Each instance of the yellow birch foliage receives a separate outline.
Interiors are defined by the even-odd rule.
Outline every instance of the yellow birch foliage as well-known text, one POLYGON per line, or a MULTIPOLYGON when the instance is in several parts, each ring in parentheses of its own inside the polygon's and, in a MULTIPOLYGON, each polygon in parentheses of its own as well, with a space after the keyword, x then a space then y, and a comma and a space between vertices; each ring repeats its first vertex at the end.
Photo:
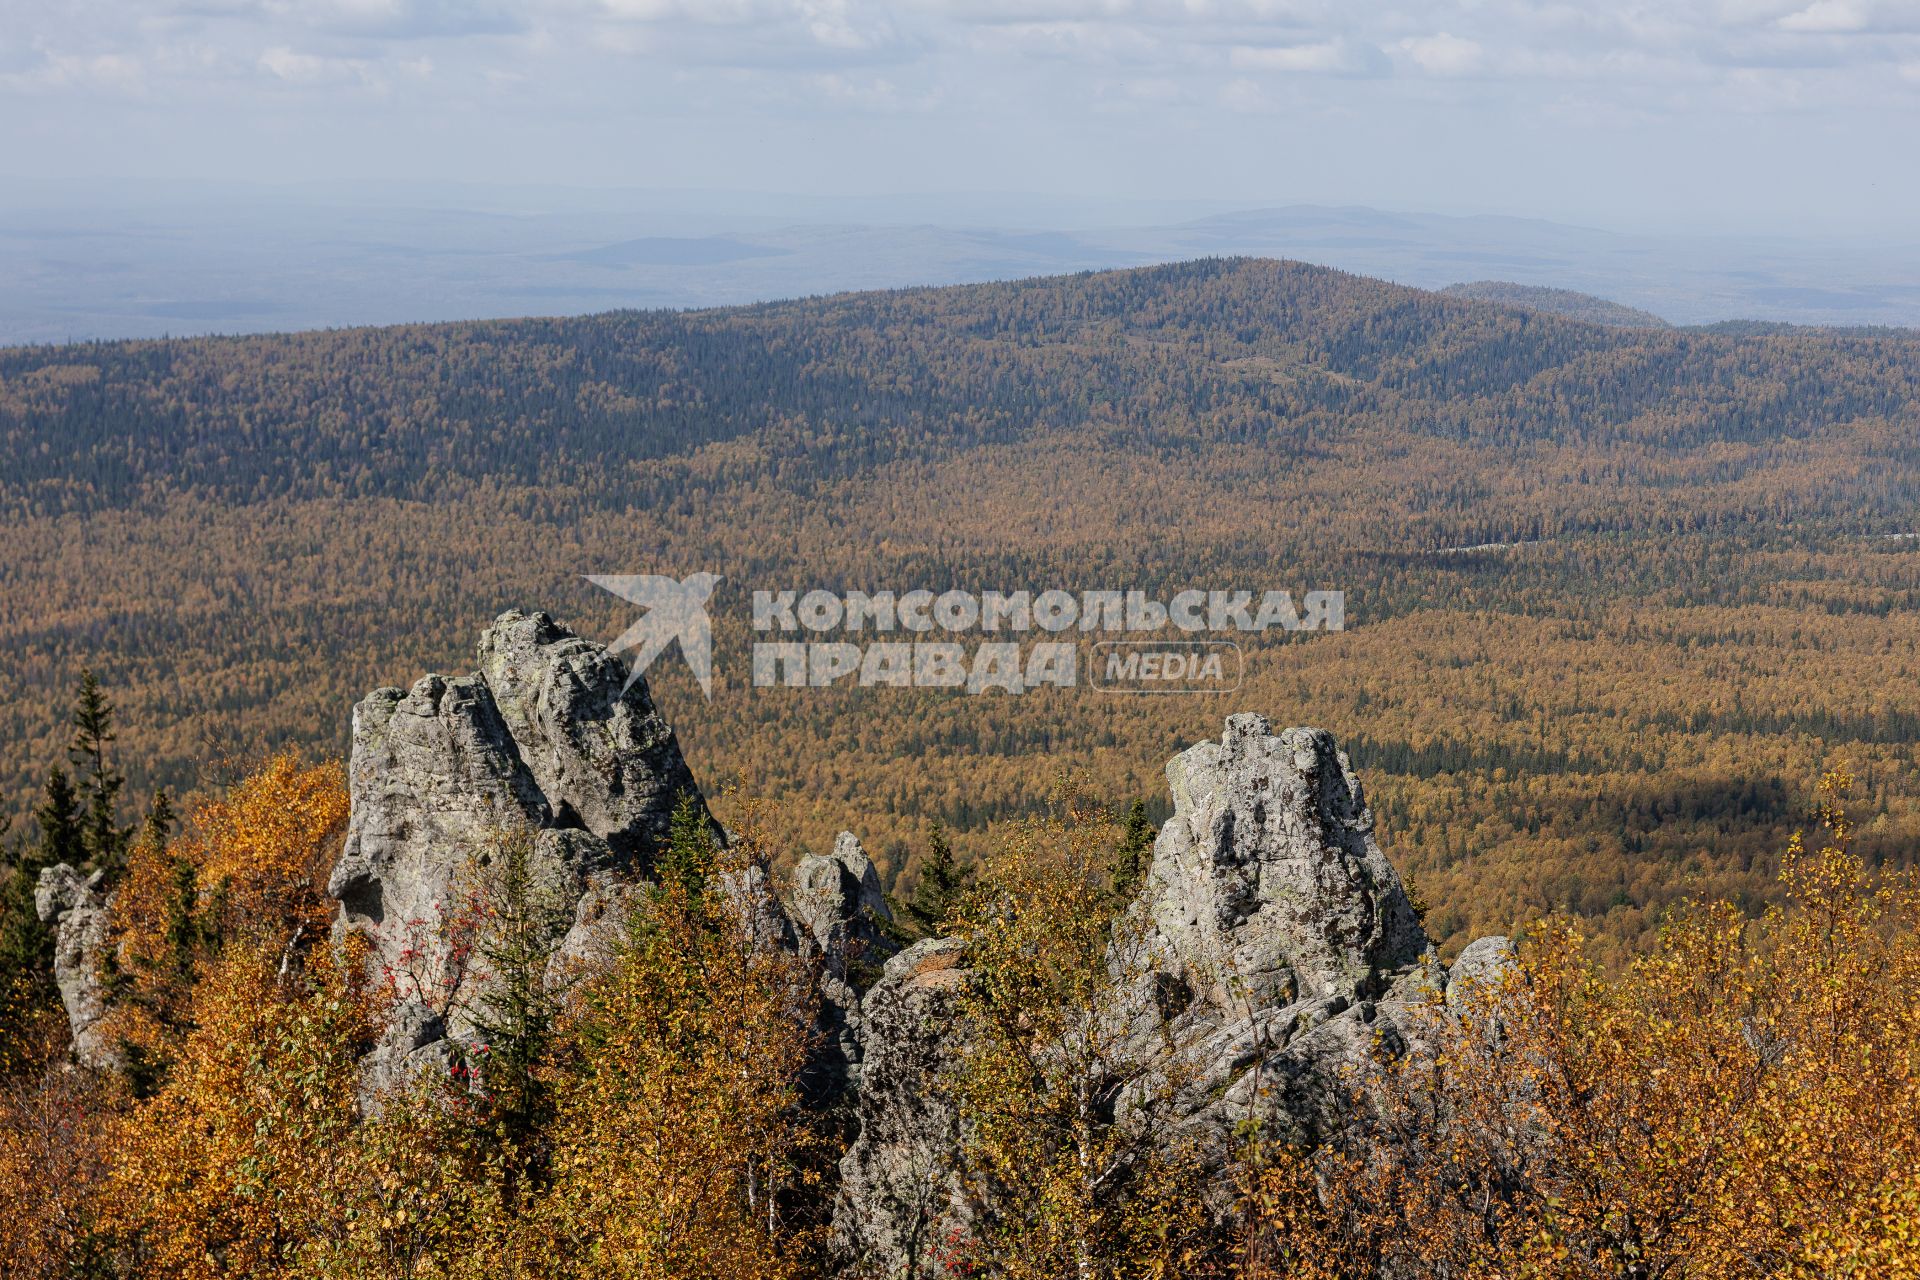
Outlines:
POLYGON ((325 880, 338 849, 350 806, 343 772, 337 763, 305 765, 292 753, 281 753, 233 786, 226 795, 196 808, 184 832, 164 845, 143 837, 130 853, 126 877, 116 893, 113 910, 113 964, 122 983, 109 1031, 151 1058, 165 1058, 176 1027, 186 1021, 197 962, 219 940, 234 940, 261 947, 282 949, 323 935, 335 905, 325 895, 325 880))
POLYGON ((212 966, 195 991, 194 1022, 162 1091, 127 1114, 117 1136, 107 1188, 137 1273, 160 1280, 215 1280, 219 1277, 267 1278, 299 1275, 299 1257, 310 1243, 343 1233, 366 1171, 355 1149, 357 1112, 354 1096, 359 1054, 368 1047, 369 1008, 358 956, 317 948, 289 972, 278 949, 234 945, 212 966))
POLYGON ((677 833, 658 885, 645 890, 611 972, 578 988, 560 1032, 566 1050, 555 1072, 551 1183, 539 1206, 538 1274, 634 1280, 700 1276, 721 1280, 771 1280, 804 1275, 816 1225, 792 1216, 807 1199, 825 1152, 813 1122, 800 1106, 800 1082, 808 1059, 814 1010, 810 972, 792 954, 753 945, 749 897, 723 892, 722 883, 747 884, 765 871, 765 857, 751 833, 726 851, 711 848, 703 824, 677 833))
POLYGON ((356 1179, 346 1188, 346 1208, 329 1218, 334 1230, 306 1242, 300 1253, 300 1274, 328 1280, 450 1280, 455 1277, 558 1276, 539 1251, 536 1231, 527 1230, 526 1195, 508 1189, 521 1184, 507 1176, 507 1162, 521 1153, 501 1148, 483 1123, 464 1084, 442 1074, 412 1081, 385 1099, 378 1115, 364 1119, 355 1132, 350 1153, 359 1166, 356 1179))
POLYGON ((968 1033, 952 1082, 965 1133, 961 1163, 976 1213, 970 1238, 953 1243, 950 1265, 960 1273, 1037 1280, 1181 1275, 1194 1261, 1204 1220, 1193 1155, 1170 1137, 1116 1114, 1125 1096, 1137 1107, 1172 1089, 1168 1061, 1132 1059, 1121 1027, 1096 1012, 1113 985, 1127 979, 1131 919, 1115 917, 1114 873, 1122 831, 1071 782, 1062 784, 1052 811, 1007 829, 982 869, 982 884, 961 909, 957 923, 968 939, 972 980, 962 1002, 968 1033))

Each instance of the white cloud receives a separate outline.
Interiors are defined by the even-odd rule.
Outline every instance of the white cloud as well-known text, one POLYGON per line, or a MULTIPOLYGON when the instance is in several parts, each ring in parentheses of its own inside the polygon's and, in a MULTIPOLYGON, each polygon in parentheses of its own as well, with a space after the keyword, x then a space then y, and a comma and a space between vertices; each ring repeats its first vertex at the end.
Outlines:
POLYGON ((1376 46, 1341 37, 1320 42, 1274 46, 1237 46, 1230 51, 1229 60, 1233 67, 1241 70, 1307 74, 1352 76, 1381 74, 1388 69, 1387 60, 1376 46))
POLYGON ((289 83, 306 85, 343 83, 355 81, 365 82, 370 79, 369 63, 359 59, 321 57, 298 52, 286 46, 275 46, 264 51, 259 58, 259 65, 281 80, 289 83))
POLYGON ((1781 18, 1777 24, 1782 30, 1827 33, 1863 31, 1867 27, 1868 17, 1866 6, 1851 0, 1820 0, 1807 8, 1781 18))
MULTIPOLYGON (((1729 116, 1768 113, 1910 138, 1920 103, 1920 0, 1239 0, 66 0, 0 0, 0 91, 62 100, 59 109, 0 112, 0 147, 64 115, 97 117, 95 135, 114 136, 113 104, 135 93, 169 111, 201 108, 217 125, 309 105, 287 86, 362 104, 402 93, 442 138, 508 136, 538 158, 544 135, 584 137, 618 119, 658 164, 638 172, 666 184, 782 135, 775 162, 815 147, 854 172, 936 161, 903 153, 899 133, 861 144, 855 136, 891 115, 942 107, 941 141, 974 158, 955 160, 953 182, 1002 189, 1018 181, 1044 182, 1067 165, 1035 162, 1036 179, 998 172, 998 156, 1028 148, 1078 154, 1096 182, 1148 159, 1149 136, 1168 165, 1231 175, 1238 151, 1216 140, 1263 129, 1301 151, 1337 134, 1325 127, 1276 130, 1248 114, 1371 132, 1362 141, 1448 128, 1465 138, 1500 130, 1577 128, 1658 138, 1660 120, 1693 121, 1708 136, 1729 116), (1124 115, 1135 132, 1110 133, 1124 115)), ((338 145, 341 156, 379 155, 383 136, 338 145)), ((1351 147, 1336 155, 1329 143, 1324 163, 1365 171, 1351 147)), ((1487 142, 1485 164, 1500 167, 1513 148, 1487 142)), ((324 112, 285 131, 329 129, 324 112)))
POLYGON ((819 95, 829 100, 864 110, 891 111, 903 109, 908 105, 897 86, 886 77, 860 77, 839 73, 826 73, 810 77, 808 82, 819 95))
POLYGON ((14 91, 41 92, 56 90, 75 90, 89 92, 106 92, 127 95, 140 93, 147 87, 145 69, 141 61, 129 55, 116 53, 95 54, 49 54, 36 61, 28 61, 18 70, 0 74, 0 86, 14 91))
POLYGON ((1908 0, 1816 0, 1812 3, 1778 19, 1777 25, 1781 30, 1800 33, 1839 35, 1888 35, 1920 32, 1920 3, 1908 0))
POLYGON ((1441 32, 1430 36, 1412 37, 1400 41, 1397 46, 1421 69, 1433 75, 1452 76, 1467 75, 1479 69, 1484 63, 1484 48, 1476 41, 1441 32))
POLYGON ((1218 93, 1221 105, 1234 112, 1252 114, 1264 113, 1273 110, 1273 104, 1259 84, 1247 78, 1236 78, 1224 84, 1218 93))

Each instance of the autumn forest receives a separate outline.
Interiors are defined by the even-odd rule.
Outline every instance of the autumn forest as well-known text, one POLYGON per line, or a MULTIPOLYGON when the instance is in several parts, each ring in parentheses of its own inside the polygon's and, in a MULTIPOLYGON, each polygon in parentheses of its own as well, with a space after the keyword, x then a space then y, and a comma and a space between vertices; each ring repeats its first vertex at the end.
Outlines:
POLYGON ((1230 259, 1012 283, 836 296, 739 308, 0 350, 0 986, 0 1275, 42 1278, 591 1277, 1343 1280, 1920 1276, 1920 335, 1900 330, 1618 328, 1281 261, 1230 259), (1149 697, 1095 688, 771 687, 752 678, 753 592, 1343 592, 1344 628, 1243 632, 1232 691, 1149 697), (670 650, 630 695, 601 651, 637 614, 587 575, 714 574, 712 691, 670 650), (457 771, 497 747, 524 809, 459 851, 427 847, 462 800, 398 747, 414 727, 348 723, 362 697, 436 671, 404 704, 419 723, 495 726, 439 739, 457 771), (601 700, 577 769, 535 761, 525 673, 559 653, 601 700), (391 889, 425 848, 433 919, 403 920, 335 874, 357 856, 391 889), (1287 924, 1240 907, 1239 857, 1291 875, 1287 924), (655 772, 592 753, 618 740, 655 772))
POLYGON ((0 617, 1 796, 18 836, 65 738, 65 704, 83 665, 115 692, 129 799, 183 792, 286 745, 323 760, 343 752, 348 707, 372 686, 470 666, 475 629, 505 606, 541 607, 606 640, 629 624, 631 608, 581 580, 586 573, 716 572, 717 685, 710 705, 673 659, 652 680, 699 779, 761 798, 793 847, 823 848, 844 827, 862 834, 896 892, 911 889, 935 816, 976 856, 993 824, 1039 807, 1053 766, 1085 767, 1110 794, 1164 812, 1163 762, 1239 708, 1334 730, 1368 780, 1388 849, 1427 902, 1442 947, 1565 909, 1628 946, 1684 895, 1767 900, 1778 854, 1824 765, 1850 760, 1872 813, 1859 835, 1868 857, 1905 862, 1920 824, 1915 667, 1920 341, 1905 332, 1613 330, 1293 264, 1236 259, 1022 283, 836 297, 742 309, 0 351, 0 517, 8 543, 0 617), (1235 695, 1127 699, 1080 689, 972 696, 941 690, 748 688, 747 599, 753 589, 1342 589, 1348 630, 1255 639, 1235 695))

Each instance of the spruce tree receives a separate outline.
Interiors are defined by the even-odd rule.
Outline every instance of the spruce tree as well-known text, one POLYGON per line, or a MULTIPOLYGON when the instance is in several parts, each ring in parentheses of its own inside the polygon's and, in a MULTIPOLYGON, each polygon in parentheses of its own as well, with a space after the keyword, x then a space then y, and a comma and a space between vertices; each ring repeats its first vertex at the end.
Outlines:
POLYGON ((35 820, 41 834, 38 845, 31 855, 41 868, 63 863, 79 868, 86 862, 86 850, 78 797, 67 772, 57 764, 49 772, 40 806, 35 810, 35 820))
POLYGON ((154 848, 164 848, 171 836, 176 819, 170 794, 164 787, 155 793, 141 831, 140 841, 154 848))
POLYGON ((41 872, 62 862, 77 867, 86 860, 78 799, 66 772, 57 766, 50 770, 35 818, 40 833, 37 841, 21 841, 0 866, 0 968, 0 982, 33 982, 35 975, 51 972, 52 929, 39 921, 34 897, 41 872))
POLYGON ((681 794, 671 815, 667 841, 655 861, 655 878, 661 886, 675 885, 691 897, 702 894, 715 867, 716 853, 711 823, 703 805, 695 793, 688 791, 681 794))
POLYGON ((1124 899, 1130 896, 1137 887, 1145 872, 1157 832, 1149 819, 1145 802, 1136 798, 1130 805, 1124 819, 1112 875, 1112 887, 1116 897, 1124 899))
POLYGON ((85 861, 78 801, 67 772, 57 766, 49 771, 42 802, 35 811, 38 839, 21 840, 0 859, 0 1078, 28 1064, 31 1058, 26 1038, 33 1011, 50 1007, 56 999, 52 978, 54 928, 39 919, 35 897, 41 871, 62 862, 77 866, 85 861))
POLYGON ((117 872, 123 862, 130 831, 116 826, 117 802, 125 778, 107 762, 107 746, 116 739, 112 726, 112 708, 92 670, 83 668, 73 719, 74 733, 68 755, 78 770, 87 803, 83 827, 88 869, 117 872))
POLYGON ((34 889, 36 878, 25 867, 34 855, 26 848, 15 848, 0 858, 0 1083, 33 1066, 38 1059, 32 1035, 35 1012, 51 1008, 55 1001, 50 969, 52 954, 52 931, 39 921, 35 910, 34 889))
POLYGON ((548 1118, 551 1097, 539 1071, 550 1044, 558 1011, 556 997, 547 984, 547 971, 563 922, 558 906, 538 882, 532 859, 536 839, 531 831, 520 830, 502 834, 493 847, 490 920, 480 950, 491 976, 470 1017, 481 1047, 477 1057, 477 1075, 500 1135, 513 1145, 519 1167, 530 1169, 534 1154, 527 1145, 548 1118))
POLYGON ((165 945, 167 976, 184 985, 192 980, 194 964, 205 934, 199 900, 198 870, 187 857, 176 857, 172 864, 163 938, 165 945))
POLYGON ((943 824, 937 817, 928 822, 928 851, 911 899, 906 908, 907 915, 926 936, 937 935, 957 905, 971 878, 958 867, 943 824))

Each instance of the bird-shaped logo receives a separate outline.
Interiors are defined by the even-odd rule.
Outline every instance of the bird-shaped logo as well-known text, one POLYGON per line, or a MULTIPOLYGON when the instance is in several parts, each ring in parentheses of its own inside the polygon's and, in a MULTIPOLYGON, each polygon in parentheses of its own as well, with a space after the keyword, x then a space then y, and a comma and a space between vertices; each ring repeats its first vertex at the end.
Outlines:
POLYGON ((660 575, 583 575, 588 581, 646 610, 642 616, 608 647, 614 652, 636 649, 623 694, 670 642, 678 639, 683 656, 706 697, 711 702, 711 622, 705 606, 721 576, 698 571, 682 580, 660 575))

